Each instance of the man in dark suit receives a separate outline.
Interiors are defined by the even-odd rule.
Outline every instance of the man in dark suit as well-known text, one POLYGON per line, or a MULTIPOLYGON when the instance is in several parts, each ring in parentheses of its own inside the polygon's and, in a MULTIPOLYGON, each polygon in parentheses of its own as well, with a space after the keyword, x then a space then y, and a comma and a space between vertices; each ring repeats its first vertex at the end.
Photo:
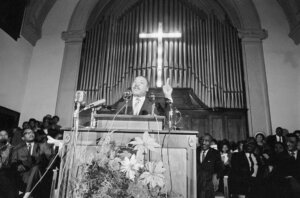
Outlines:
POLYGON ((34 142, 35 136, 34 132, 30 129, 25 129, 23 133, 23 137, 24 143, 22 143, 15 148, 12 154, 11 164, 15 169, 20 177, 21 184, 25 184, 25 197, 31 192, 33 187, 37 182, 41 176, 41 174, 48 164, 53 154, 53 151, 47 143, 41 143, 41 144, 34 142))
POLYGON ((166 83, 162 88, 164 88, 163 89, 165 100, 158 103, 153 102, 151 98, 147 98, 146 95, 149 89, 149 84, 148 80, 144 77, 143 76, 139 76, 134 79, 134 80, 131 87, 132 95, 132 97, 129 97, 127 101, 127 108, 126 105, 126 98, 123 98, 118 101, 116 105, 116 112, 119 112, 120 114, 137 115, 149 115, 153 112, 157 115, 166 115, 166 108, 168 108, 168 102, 172 102, 172 88, 169 83, 169 78, 166 83))
POLYGON ((284 144, 286 144, 286 140, 284 136, 283 135, 283 129, 281 127, 277 127, 275 131, 276 134, 274 135, 270 135, 267 139, 267 144, 272 148, 274 148, 274 146, 276 142, 280 142, 284 144))
POLYGON ((287 137, 287 146, 290 157, 289 161, 288 176, 285 178, 287 178, 290 185, 290 188, 293 195, 291 195, 292 197, 297 198, 300 196, 300 151, 298 150, 297 149, 297 144, 299 140, 297 136, 294 134, 288 134, 287 137))
POLYGON ((8 141, 8 132, 4 130, 3 130, 1 131, 0 132, 0 197, 7 198, 17 198, 18 196, 18 192, 16 186, 15 179, 12 172, 10 164, 10 160, 11 156, 12 148, 8 141))
POLYGON ((243 151, 236 153, 233 154, 231 158, 231 170, 229 174, 229 189, 231 194, 236 197, 239 195, 246 195, 247 198, 254 197, 252 198, 257 198, 259 197, 259 193, 256 187, 256 179, 258 168, 258 161, 256 157, 253 153, 256 147, 255 142, 248 140, 244 146, 244 147, 243 151))
POLYGON ((201 140, 200 145, 202 145, 197 148, 196 156, 197 166, 197 197, 200 198, 214 198, 215 191, 218 189, 219 183, 219 179, 221 176, 223 169, 220 153, 216 150, 210 147, 211 142, 213 138, 210 134, 205 134, 203 138, 201 140))

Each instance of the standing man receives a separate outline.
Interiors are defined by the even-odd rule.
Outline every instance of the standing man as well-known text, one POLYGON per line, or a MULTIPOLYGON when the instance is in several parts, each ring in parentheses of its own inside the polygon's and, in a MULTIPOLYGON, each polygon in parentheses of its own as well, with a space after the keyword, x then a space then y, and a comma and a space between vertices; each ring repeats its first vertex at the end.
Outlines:
POLYGON ((269 136, 267 139, 267 144, 272 148, 274 148, 275 143, 280 142, 284 144, 286 144, 286 140, 284 136, 283 135, 283 129, 281 127, 277 127, 275 131, 276 134, 274 135, 269 136))
POLYGON ((17 191, 16 184, 14 180, 15 179, 12 173, 10 161, 11 156, 12 148, 8 141, 8 135, 7 131, 3 130, 1 131, 0 132, 0 197, 11 198, 17 198, 18 196, 17 191))
POLYGON ((215 191, 218 189, 219 185, 219 179, 221 176, 223 169, 220 153, 216 150, 210 147, 210 145, 213 139, 211 135, 209 134, 205 134, 200 143, 200 145, 197 149, 196 155, 197 165, 197 197, 200 198, 214 198, 215 194, 215 191))
POLYGON ((246 195, 247 198, 259 198, 260 196, 258 189, 257 183, 258 161, 254 153, 255 147, 256 149, 256 144, 255 140, 248 139, 244 146, 243 151, 233 154, 231 160, 231 170, 229 176, 229 186, 230 192, 235 196, 233 197, 238 197, 238 195, 246 195))
MULTIPOLYGON (((132 115, 148 115, 152 113, 153 103, 150 98, 146 98, 146 95, 149 90, 149 84, 148 80, 144 77, 143 76, 139 76, 134 79, 134 80, 131 86, 132 96, 128 101, 127 114, 132 115)), ((165 99, 165 103, 155 103, 154 113, 158 115, 165 115, 166 110, 167 106, 167 102, 170 101, 172 102, 172 93, 173 89, 170 85, 169 80, 168 78, 166 84, 162 87, 165 99)), ((121 110, 120 114, 124 114, 125 113, 125 109, 124 107, 126 103, 126 100, 122 98, 122 99, 118 101, 117 106, 117 112, 121 110), (123 108, 122 110, 120 109, 123 108)))
POLYGON ((286 177, 289 183, 292 194, 291 197, 296 198, 298 198, 300 194, 300 151, 298 150, 297 149, 297 144, 299 140, 298 138, 299 137, 294 134, 288 134, 287 137, 287 146, 289 155, 290 155, 288 173, 289 173, 287 177, 286 177))

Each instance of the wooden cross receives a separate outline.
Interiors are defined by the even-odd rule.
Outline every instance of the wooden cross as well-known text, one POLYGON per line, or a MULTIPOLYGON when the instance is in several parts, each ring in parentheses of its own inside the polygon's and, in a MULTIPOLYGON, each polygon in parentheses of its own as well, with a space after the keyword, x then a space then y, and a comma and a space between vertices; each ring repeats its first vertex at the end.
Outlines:
POLYGON ((163 27, 161 22, 159 22, 158 27, 158 32, 152 33, 141 33, 139 34, 139 38, 144 38, 148 39, 149 38, 158 39, 158 44, 157 53, 158 51, 157 58, 157 81, 156 83, 157 87, 161 87, 162 85, 162 72, 163 54, 163 38, 179 38, 181 37, 181 33, 177 32, 164 33, 163 31, 163 27))

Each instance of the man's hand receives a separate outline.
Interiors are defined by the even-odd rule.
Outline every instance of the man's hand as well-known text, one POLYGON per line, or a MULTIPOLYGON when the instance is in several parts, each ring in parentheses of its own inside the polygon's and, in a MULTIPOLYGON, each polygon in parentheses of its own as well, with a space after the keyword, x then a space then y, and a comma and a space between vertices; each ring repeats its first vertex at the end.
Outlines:
POLYGON ((165 98, 167 98, 171 100, 172 100, 172 93, 173 89, 170 84, 170 80, 171 79, 167 78, 166 83, 162 86, 164 87, 162 87, 165 98))
POLYGON ((17 168, 18 173, 19 172, 23 172, 27 170, 26 169, 23 165, 19 165, 17 168))
POLYGON ((214 174, 213 177, 212 181, 213 183, 215 193, 218 189, 219 187, 219 178, 218 180, 216 174, 214 174))

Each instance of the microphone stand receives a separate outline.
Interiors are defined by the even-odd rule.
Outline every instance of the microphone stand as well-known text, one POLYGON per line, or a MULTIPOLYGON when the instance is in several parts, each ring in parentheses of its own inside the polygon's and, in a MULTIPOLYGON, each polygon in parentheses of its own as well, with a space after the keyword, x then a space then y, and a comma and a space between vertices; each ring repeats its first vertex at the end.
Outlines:
POLYGON ((173 126, 171 125, 173 125, 172 120, 173 122, 173 106, 172 102, 169 102, 169 106, 170 110, 169 111, 168 119, 169 123, 168 121, 169 129, 170 130, 171 130, 173 126))
POLYGON ((95 128, 96 126, 96 121, 95 116, 96 112, 96 108, 93 107, 92 109, 90 122, 90 126, 91 128, 95 128))
POLYGON ((127 115, 128 107, 128 100, 130 99, 126 98, 125 101, 126 101, 125 108, 125 113, 123 114, 127 115))

